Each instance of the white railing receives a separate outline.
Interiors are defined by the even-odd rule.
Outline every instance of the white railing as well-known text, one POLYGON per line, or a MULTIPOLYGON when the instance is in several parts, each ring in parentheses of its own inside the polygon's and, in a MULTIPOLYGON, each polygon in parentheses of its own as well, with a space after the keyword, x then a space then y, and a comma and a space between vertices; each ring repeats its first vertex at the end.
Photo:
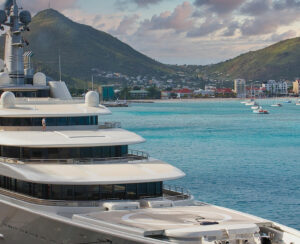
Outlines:
POLYGON ((129 150, 127 155, 120 157, 97 158, 91 158, 69 159, 20 159, 14 158, 0 157, 0 162, 11 164, 26 164, 24 163, 33 164, 86 164, 102 164, 117 163, 121 163, 140 160, 147 160, 151 157, 148 153, 136 150, 129 150))
POLYGON ((111 129, 120 128, 122 127, 120 122, 102 122, 104 123, 99 123, 98 126, 99 129, 111 129))
POLYGON ((177 186, 169 185, 164 184, 163 189, 164 190, 164 194, 163 198, 165 199, 174 201, 179 200, 185 200, 191 198, 191 194, 190 191, 182 187, 177 186))

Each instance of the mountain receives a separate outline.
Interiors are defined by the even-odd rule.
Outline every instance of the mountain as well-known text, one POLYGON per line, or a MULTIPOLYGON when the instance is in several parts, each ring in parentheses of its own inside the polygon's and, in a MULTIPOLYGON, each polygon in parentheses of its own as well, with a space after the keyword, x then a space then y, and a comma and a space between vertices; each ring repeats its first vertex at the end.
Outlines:
POLYGON ((29 41, 30 45, 29 47, 34 53, 33 61, 38 70, 42 70, 54 78, 58 78, 59 63, 59 55, 61 56, 62 72, 65 79, 80 80, 90 80, 92 73, 92 69, 104 70, 105 71, 117 72, 128 75, 155 75, 172 73, 174 71, 168 66, 160 63, 138 52, 126 44, 106 33, 95 29, 89 26, 74 22, 55 10, 49 9, 41 12, 34 16, 33 20, 29 27, 30 31, 25 34, 25 39, 29 41))
POLYGON ((218 74, 221 76, 228 78, 244 78, 248 80, 288 79, 292 80, 300 76, 300 37, 279 42, 266 48, 256 51, 246 53, 230 60, 213 65, 202 67, 201 73, 208 75, 218 74))

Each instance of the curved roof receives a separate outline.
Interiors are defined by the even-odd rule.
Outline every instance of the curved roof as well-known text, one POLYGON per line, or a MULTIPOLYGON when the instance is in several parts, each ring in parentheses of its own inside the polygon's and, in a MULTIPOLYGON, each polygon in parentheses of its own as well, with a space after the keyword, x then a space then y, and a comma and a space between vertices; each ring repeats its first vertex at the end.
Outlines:
POLYGON ((115 129, 73 130, 45 131, 0 131, 0 145, 9 146, 25 147, 36 148, 44 148, 77 147, 92 147, 105 146, 128 145, 136 144, 141 143, 146 141, 142 137, 132 132, 121 129, 115 129))
POLYGON ((71 104, 66 103, 62 104, 58 104, 52 103, 54 104, 19 104, 12 108, 0 108, 0 117, 19 117, 17 118, 24 117, 64 117, 83 116, 104 115, 111 114, 111 111, 105 107, 101 105, 94 107, 90 107, 83 104, 71 104))
POLYGON ((29 182, 44 184, 75 185, 90 185, 113 184, 121 184, 140 183, 164 181, 178 179, 184 177, 185 175, 182 171, 170 165, 155 159, 151 159, 146 161, 137 161, 129 163, 101 164, 80 165, 74 164, 24 164, 14 164, 0 163, 0 170, 1 174, 12 178, 29 182))

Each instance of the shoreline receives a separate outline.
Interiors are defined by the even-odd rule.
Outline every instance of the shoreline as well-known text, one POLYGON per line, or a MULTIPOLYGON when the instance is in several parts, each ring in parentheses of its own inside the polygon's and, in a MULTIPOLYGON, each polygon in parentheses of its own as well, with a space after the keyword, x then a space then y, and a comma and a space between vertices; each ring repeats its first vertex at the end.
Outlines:
MULTIPOLYGON (((187 102, 185 103, 200 102, 213 102, 220 101, 218 102, 235 101, 247 101, 251 99, 249 98, 244 99, 238 98, 192 98, 190 99, 165 99, 167 100, 159 99, 154 99, 134 100, 129 100, 126 102, 131 103, 176 103, 182 103, 187 102)), ((279 98, 259 98, 256 100, 277 100, 281 101, 285 100, 298 101, 299 98, 297 97, 281 97, 279 98)))

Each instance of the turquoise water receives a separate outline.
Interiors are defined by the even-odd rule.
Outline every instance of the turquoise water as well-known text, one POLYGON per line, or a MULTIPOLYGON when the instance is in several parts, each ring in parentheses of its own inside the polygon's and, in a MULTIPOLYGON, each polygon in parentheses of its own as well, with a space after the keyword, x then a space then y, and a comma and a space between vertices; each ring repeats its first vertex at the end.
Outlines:
POLYGON ((197 199, 203 201, 227 207, 260 216, 296 228, 300 230, 300 107, 293 104, 286 104, 281 108, 270 108, 271 101, 263 101, 266 109, 270 110, 270 115, 261 115, 253 114, 250 108, 236 101, 221 102, 215 101, 188 103, 183 102, 173 103, 135 104, 128 108, 112 108, 113 114, 104 120, 121 121, 123 128, 136 132, 147 139, 146 143, 131 147, 149 152, 151 156, 164 160, 183 170, 188 175, 183 179, 173 182, 173 184, 188 188, 197 199))

